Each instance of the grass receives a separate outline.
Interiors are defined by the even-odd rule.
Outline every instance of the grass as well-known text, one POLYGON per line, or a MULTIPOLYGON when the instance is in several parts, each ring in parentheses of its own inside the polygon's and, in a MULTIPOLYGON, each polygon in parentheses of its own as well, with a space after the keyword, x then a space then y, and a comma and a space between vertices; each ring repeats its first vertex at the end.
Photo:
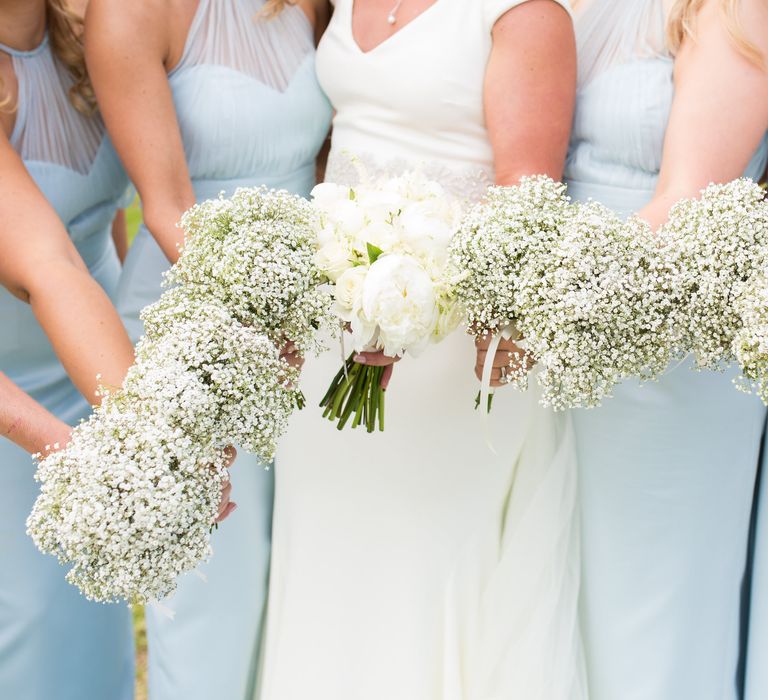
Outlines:
MULTIPOLYGON (((133 606, 133 618, 136 649, 136 673, 135 700, 147 700, 147 640, 144 610, 142 606, 133 606)), ((126 211, 126 220, 129 244, 132 242, 142 221, 141 211, 137 198, 126 211)))

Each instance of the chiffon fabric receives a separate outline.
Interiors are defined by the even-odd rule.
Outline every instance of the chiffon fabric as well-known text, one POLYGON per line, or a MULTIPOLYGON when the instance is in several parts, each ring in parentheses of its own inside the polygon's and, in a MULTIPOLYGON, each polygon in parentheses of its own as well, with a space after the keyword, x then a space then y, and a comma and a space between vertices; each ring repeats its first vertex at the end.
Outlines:
MULTIPOLYGON (((724 368, 724 372, 696 372, 690 360, 670 368, 658 383, 623 382, 600 409, 572 412, 578 453, 582 538, 582 616, 591 700, 734 700, 739 697, 741 589, 745 572, 751 506, 765 410, 758 398, 742 394, 732 384, 738 368, 724 368)), ((595 199, 625 216, 639 210, 651 199, 660 168, 665 131, 673 99, 673 61, 663 45, 665 18, 662 0, 636 0, 624 3, 596 0, 576 21, 580 66, 580 84, 566 176, 570 196, 577 200, 595 199)), ((768 141, 764 140, 745 173, 754 178, 763 171, 768 157, 768 141)))
MULTIPOLYGON (((579 576, 575 454, 570 419, 539 408, 536 392, 498 391, 489 421, 498 455, 484 441, 481 414, 473 409, 478 384, 474 376, 475 349, 471 339, 459 331, 445 341, 397 364, 387 395, 385 432, 339 431, 316 406, 340 364, 339 346, 305 364, 301 381, 309 406, 295 416, 278 452, 275 534, 262 700, 578 700, 586 697, 576 612, 579 576)), ((337 0, 333 19, 318 48, 318 75, 336 111, 327 180, 353 185, 362 169, 372 176, 416 169, 437 180, 455 197, 479 198, 494 178, 493 158, 483 110, 483 82, 492 44, 491 30, 499 16, 522 3, 518 0, 440 0, 376 48, 363 53, 352 35, 353 0, 337 0)))
MULTIPOLYGON (((275 18, 267 19, 262 15, 263 0, 200 0, 180 62, 168 76, 192 182, 198 201, 232 194, 237 187, 265 185, 307 195, 315 182, 315 158, 327 134, 331 111, 315 77, 313 28, 300 7, 290 4, 275 18)), ((155 607, 147 610, 149 650, 149 693, 152 700, 211 700, 244 700, 252 695, 258 666, 269 569, 274 473, 256 457, 241 450, 230 474, 238 508, 214 534, 212 541, 214 553, 210 563, 201 567, 204 577, 189 575, 183 578, 175 595, 163 604, 176 612, 173 621, 155 607)), ((133 338, 141 334, 140 310, 160 297, 162 276, 169 263, 147 229, 142 226, 129 253, 119 287, 118 306, 133 338)))
MULTIPOLYGON (((0 696, 22 700, 77 700, 90 699, 131 700, 134 683, 133 642, 129 609, 125 606, 91 603, 63 578, 66 572, 53 557, 41 554, 26 534, 25 522, 38 493, 33 459, 7 439, 0 441, 0 696)), ((11 56, 19 93, 11 144, 23 159, 29 173, 60 218, 92 275, 110 295, 114 293, 120 269, 111 236, 111 223, 129 184, 99 119, 79 115, 67 97, 73 80, 53 56, 47 36, 35 50, 22 52, 0 44, 0 51, 11 56)), ((23 389, 61 419, 73 425, 89 414, 89 405, 71 383, 29 306, 0 288, 0 368, 23 389)))

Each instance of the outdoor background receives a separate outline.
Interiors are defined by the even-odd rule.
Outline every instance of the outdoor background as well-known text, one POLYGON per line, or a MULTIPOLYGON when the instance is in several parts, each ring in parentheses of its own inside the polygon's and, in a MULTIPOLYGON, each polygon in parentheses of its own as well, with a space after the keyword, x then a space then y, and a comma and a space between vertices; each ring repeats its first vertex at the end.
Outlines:
MULTIPOLYGON (((136 700, 147 700, 146 676, 147 662, 147 642, 143 607, 134 605, 133 611, 135 635, 137 649, 136 660, 136 691, 135 696, 136 700)), ((126 213, 129 243, 132 241, 141 222, 141 210, 136 200, 126 213)))

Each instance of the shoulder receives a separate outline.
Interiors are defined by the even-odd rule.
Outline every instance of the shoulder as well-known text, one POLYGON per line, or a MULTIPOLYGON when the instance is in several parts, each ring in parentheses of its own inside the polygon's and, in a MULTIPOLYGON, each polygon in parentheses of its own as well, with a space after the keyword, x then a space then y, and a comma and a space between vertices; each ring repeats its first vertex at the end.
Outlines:
POLYGON ((86 13, 85 34, 86 47, 113 47, 121 45, 128 47, 137 48, 161 44, 168 41, 168 28, 171 24, 175 4, 174 0, 142 0, 142 2, 127 2, 123 0, 89 0, 86 13))
POLYGON ((493 29, 498 22, 510 22, 516 19, 535 17, 548 21, 553 17, 570 23, 571 7, 569 0, 482 0, 485 25, 493 29))

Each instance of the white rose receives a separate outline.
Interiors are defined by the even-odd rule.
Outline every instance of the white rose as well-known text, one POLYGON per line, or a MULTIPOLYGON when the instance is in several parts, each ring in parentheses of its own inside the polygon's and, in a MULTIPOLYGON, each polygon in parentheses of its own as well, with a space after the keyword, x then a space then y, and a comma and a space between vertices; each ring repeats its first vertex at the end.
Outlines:
POLYGON ((375 222, 368 225, 361 229, 357 235, 358 246, 361 252, 366 252, 367 248, 366 244, 370 243, 385 252, 391 251, 397 243, 399 239, 398 232, 391 224, 382 222, 375 222))
POLYGON ((321 210, 325 211, 333 209, 336 204, 341 201, 349 200, 350 189, 351 188, 333 183, 319 183, 312 189, 311 194, 313 204, 321 210))
POLYGON ((429 203, 412 205, 405 209, 399 218, 402 239, 415 253, 429 257, 441 264, 446 260, 448 248, 454 232, 453 222, 449 219, 442 217, 429 203))
POLYGON ((379 331, 379 344, 389 356, 401 355, 406 351, 416 355, 428 344, 437 319, 437 311, 435 291, 430 276, 414 258, 394 254, 380 257, 370 268, 364 284, 362 311, 366 319, 377 324, 379 331))
MULTIPOLYGON (((336 281, 334 293, 337 306, 345 312, 350 312, 361 307, 362 301, 362 291, 369 268, 361 265, 348 269, 340 275, 336 281)), ((342 317, 348 321, 351 319, 342 317)))
POLYGON ((326 215, 327 219, 334 223, 339 231, 346 237, 354 238, 366 223, 365 213, 363 209, 357 202, 347 199, 336 202, 331 208, 326 210, 326 215))
POLYGON ((365 210, 368 221, 373 222, 387 222, 400 210, 405 203, 402 198, 396 192, 392 192, 385 189, 371 189, 369 190, 360 190, 358 194, 358 201, 361 207, 365 210))
POLYGON ((350 251, 333 238, 318 250, 315 257, 315 263, 322 272, 326 274, 328 278, 335 282, 344 272, 353 266, 350 251))

